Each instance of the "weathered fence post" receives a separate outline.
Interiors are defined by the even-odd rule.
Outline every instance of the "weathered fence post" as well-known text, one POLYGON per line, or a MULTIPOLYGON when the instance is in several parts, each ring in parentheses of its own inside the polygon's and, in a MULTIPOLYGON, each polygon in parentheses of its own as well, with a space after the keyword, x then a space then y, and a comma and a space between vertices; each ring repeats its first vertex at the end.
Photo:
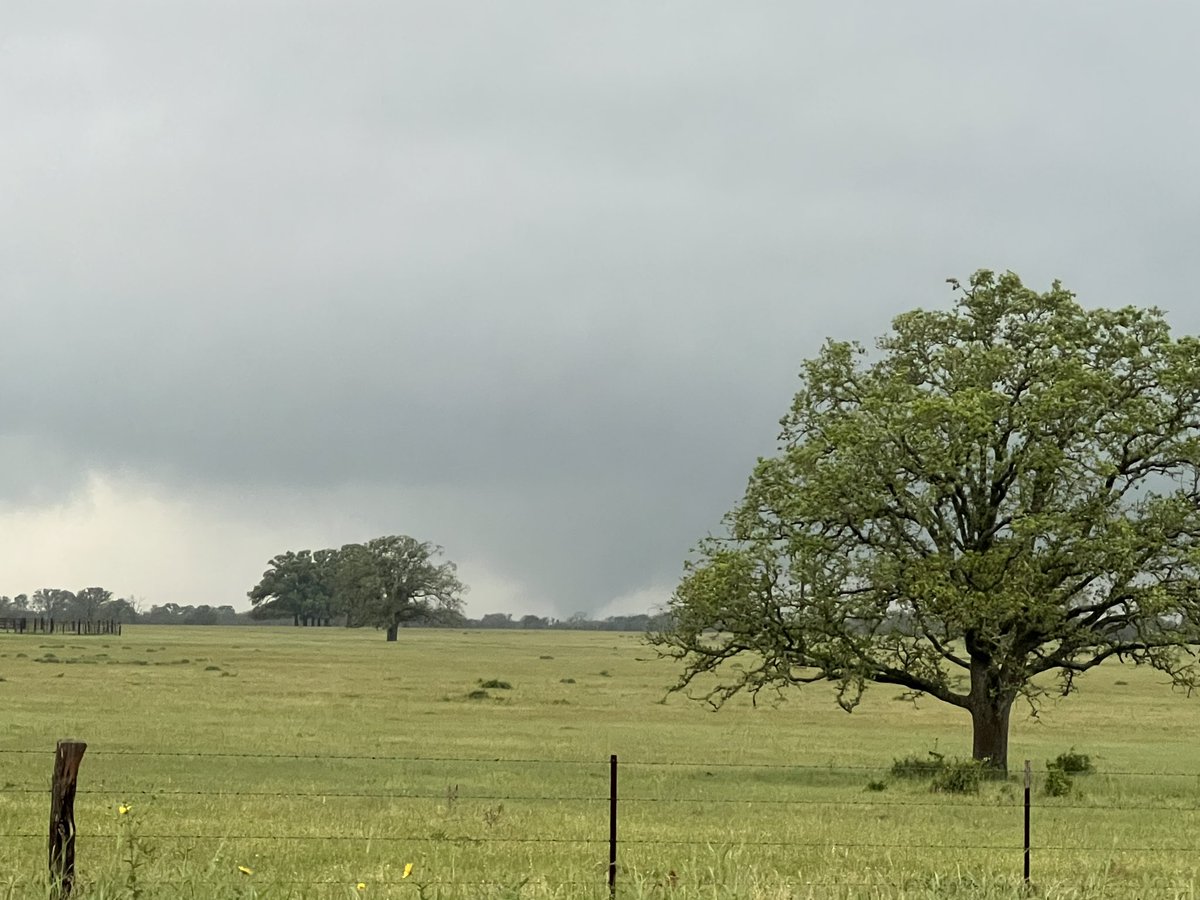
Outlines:
POLYGON ((74 818, 74 802, 79 768, 87 745, 83 742, 64 740, 57 743, 51 790, 51 805, 49 829, 49 867, 53 897, 63 900, 70 895, 74 878, 76 832, 74 818))
POLYGON ((610 758, 610 815, 608 884, 610 896, 615 897, 616 889, 617 855, 617 774, 618 758, 614 753, 610 758))
POLYGON ((1023 874, 1024 882, 1027 886, 1030 881, 1031 857, 1031 830, 1030 826, 1031 816, 1031 788, 1032 784, 1031 761, 1025 759, 1024 772, 1024 859, 1023 874))

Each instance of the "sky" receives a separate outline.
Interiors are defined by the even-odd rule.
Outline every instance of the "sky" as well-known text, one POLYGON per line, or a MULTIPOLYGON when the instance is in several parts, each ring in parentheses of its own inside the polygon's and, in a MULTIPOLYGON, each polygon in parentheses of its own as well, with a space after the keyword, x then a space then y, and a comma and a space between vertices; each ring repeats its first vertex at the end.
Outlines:
POLYGON ((1199 7, 1190 2, 794 3, 328 0, 7 2, 0 36, 0 594, 100 585, 143 602, 248 606, 246 597, 274 554, 404 533, 442 545, 470 587, 468 613, 607 614, 651 609, 668 598, 689 551, 739 498, 757 455, 771 452, 801 367, 827 337, 872 341, 900 311, 951 304, 946 277, 1010 268, 1039 290, 1058 277, 1088 306, 1159 305, 1180 333, 1200 332, 1191 265, 1200 234, 1199 7))

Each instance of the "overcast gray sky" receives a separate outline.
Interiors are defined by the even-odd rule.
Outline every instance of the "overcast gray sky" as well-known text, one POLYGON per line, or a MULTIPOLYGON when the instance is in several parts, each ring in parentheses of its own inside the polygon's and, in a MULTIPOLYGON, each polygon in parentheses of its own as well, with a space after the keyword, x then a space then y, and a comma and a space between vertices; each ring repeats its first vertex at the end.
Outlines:
POLYGON ((1089 305, 1159 304, 1180 331, 1200 331, 1192 263, 1200 232, 1199 7, 1189 2, 652 3, 230 0, 81 3, 7 0, 0 32, 0 594, 97 584, 147 601, 244 605, 272 554, 402 532, 443 544, 472 588, 468 610, 555 613, 644 609, 668 595, 689 549, 739 496, 756 455, 770 450, 802 361, 828 336, 871 340, 903 309, 950 303, 945 277, 1011 267, 1037 288, 1058 276, 1089 305))

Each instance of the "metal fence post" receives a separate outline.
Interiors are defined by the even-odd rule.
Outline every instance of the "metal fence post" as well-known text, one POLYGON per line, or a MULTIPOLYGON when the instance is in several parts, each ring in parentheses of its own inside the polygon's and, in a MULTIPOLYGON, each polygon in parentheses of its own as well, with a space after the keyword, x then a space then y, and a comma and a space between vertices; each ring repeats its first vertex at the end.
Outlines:
POLYGON ((1025 885, 1029 885, 1030 881, 1031 855, 1031 831, 1030 824, 1032 775, 1031 770, 1031 761, 1027 759, 1024 765, 1024 855, 1023 876, 1025 885))
POLYGON ((614 753, 610 758, 610 807, 608 884, 610 895, 615 897, 616 889, 617 855, 617 774, 618 758, 614 753))

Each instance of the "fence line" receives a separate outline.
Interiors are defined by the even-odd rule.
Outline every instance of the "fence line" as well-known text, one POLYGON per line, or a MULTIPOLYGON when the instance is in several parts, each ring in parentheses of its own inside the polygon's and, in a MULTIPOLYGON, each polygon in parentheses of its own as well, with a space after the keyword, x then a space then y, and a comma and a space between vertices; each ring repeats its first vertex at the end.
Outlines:
MULTIPOLYGON (((654 797, 622 796, 620 803, 671 804, 719 804, 757 806, 813 806, 895 808, 969 808, 1011 811, 1021 807, 1018 797, 1006 802, 968 800, 958 796, 941 800, 895 800, 725 797, 654 797)), ((104 795, 114 797, 143 796, 164 797, 238 797, 292 799, 376 799, 391 802, 409 800, 446 800, 446 793, 345 792, 339 791, 233 791, 211 790, 162 790, 147 788, 80 788, 77 797, 104 795)), ((1041 814, 1059 810, 1200 812, 1200 805, 1144 803, 1064 803, 1056 801, 1039 807, 1041 814)), ((607 803, 609 798, 596 795, 458 794, 454 801, 607 803)), ((45 795, 45 788, 33 786, 0 786, 0 794, 45 795)))
MULTIPOLYGON (((388 755, 264 753, 233 751, 173 751, 118 749, 92 750, 89 757, 133 757, 292 760, 319 761, 354 761, 513 764, 538 764, 594 767, 607 765, 609 761, 606 757, 574 759, 534 757, 388 755)), ((749 762, 622 759, 621 769, 654 767, 716 769, 728 768, 840 773, 890 773, 892 764, 872 765, 813 763, 771 763, 749 762)), ((1167 777, 1200 779, 1200 771, 1185 772, 1132 770, 1113 770, 1095 773, 1092 778, 1125 777, 1167 777)), ((50 755, 46 749, 0 747, 0 754, 50 755)))
MULTIPOLYGON (((414 835, 290 835, 139 833, 140 838, 159 841, 263 841, 286 842, 323 841, 355 841, 466 844, 546 844, 605 845, 608 839, 572 839, 540 836, 521 838, 486 838, 414 835)), ((928 850, 951 851, 972 850, 1020 853, 1024 847, 1019 843, 994 844, 954 843, 949 844, 839 841, 835 840, 811 841, 776 840, 736 841, 646 838, 621 840, 621 845, 710 847, 733 843, 747 847, 764 847, 827 848, 865 850, 928 850)), ((1035 852, 1084 853, 1200 853, 1200 845, 1186 846, 1036 845, 1035 852)), ((0 839, 45 841, 45 833, 0 833, 0 839)), ((91 839, 105 839, 113 836, 108 832, 79 832, 77 837, 91 839)))
MULTIPOLYGON (((313 833, 264 833, 138 832, 138 838, 164 843, 203 842, 251 843, 267 845, 353 842, 506 846, 543 845, 590 847, 609 845, 607 876, 609 889, 615 891, 618 839, 617 756, 608 757, 611 779, 606 797, 599 785, 595 794, 459 793, 455 784, 452 792, 362 791, 295 791, 116 788, 103 785, 77 790, 73 772, 67 785, 55 781, 54 794, 71 798, 149 796, 157 797, 326 799, 331 798, 375 799, 395 804, 407 801, 467 801, 593 804, 609 801, 608 838, 601 836, 600 813, 594 817, 595 836, 567 836, 562 834, 484 835, 403 832, 313 833)), ((769 785, 775 796, 670 796, 637 794, 620 797, 620 808, 641 804, 650 806, 712 804, 806 808, 855 807, 888 810, 919 807, 993 809, 1009 817, 1024 806, 1026 827, 1024 842, 987 842, 990 832, 970 843, 812 838, 753 838, 743 833, 711 835, 693 833, 685 837, 621 836, 620 846, 781 848, 868 851, 984 852, 1025 854, 1025 881, 1029 880, 1030 852, 1060 854, 1171 854, 1192 857, 1200 853, 1200 846, 1045 844, 1031 848, 1029 825, 1032 777, 1026 760, 1024 802, 1016 797, 978 801, 963 798, 929 799, 835 799, 778 796, 779 784, 769 785)), ((128 750, 91 750, 92 757, 377 761, 488 765, 562 764, 590 767, 595 775, 601 775, 601 761, 533 758, 418 756, 324 755, 128 750)), ((888 766, 853 766, 641 761, 623 764, 625 768, 666 767, 759 769, 855 775, 890 771, 888 766)), ((113 837, 113 831, 76 830, 69 810, 67 824, 58 823, 58 833, 66 837, 57 873, 53 846, 54 816, 52 812, 51 871, 62 896, 69 892, 76 838, 99 840, 113 837)), ((1060 810, 1165 811, 1200 814, 1200 804, 1150 803, 1062 803, 1055 801, 1038 807, 1038 817, 1060 810)), ((1115 772, 1093 776, 1099 779, 1143 776, 1200 778, 1198 773, 1115 772)), ((46 789, 9 783, 0 788, 0 795, 37 795, 46 789)), ((10 841, 45 840, 45 833, 18 831, 0 835, 10 841)), ((75 747, 81 759, 84 745, 77 742, 60 742, 56 758, 60 762, 65 748, 75 747)), ((0 748, 0 753, 44 755, 45 751, 22 748, 0 748)), ((346 880, 278 883, 345 885, 346 880)), ((448 884, 500 884, 506 882, 444 882, 448 884)), ((596 882, 563 882, 601 887, 596 882)), ((849 882, 830 882, 843 887, 849 882)))

